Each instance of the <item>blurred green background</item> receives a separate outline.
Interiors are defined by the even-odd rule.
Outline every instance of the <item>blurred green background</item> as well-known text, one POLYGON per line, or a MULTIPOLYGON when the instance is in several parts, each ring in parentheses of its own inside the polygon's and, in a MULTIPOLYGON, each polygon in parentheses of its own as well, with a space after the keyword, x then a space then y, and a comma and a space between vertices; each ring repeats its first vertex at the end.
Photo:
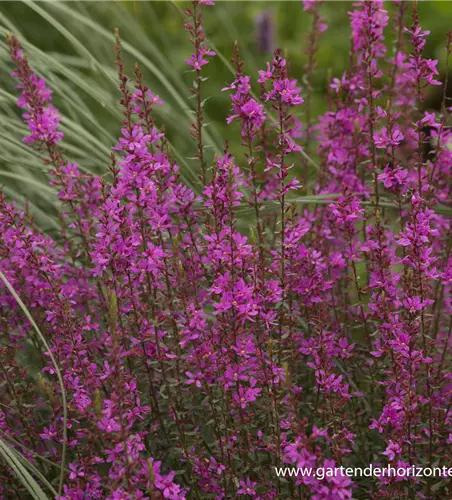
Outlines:
MULTIPOLYGON (((55 224, 52 214, 55 198, 51 189, 47 188, 47 176, 37 154, 20 142, 25 130, 15 105, 16 93, 10 74, 12 69, 6 48, 5 36, 8 31, 20 37, 34 69, 47 80, 54 93, 55 104, 63 114, 63 128, 66 134, 64 145, 72 159, 80 163, 83 169, 101 174, 106 172, 111 148, 120 130, 121 119, 113 43, 113 29, 119 27, 122 36, 127 71, 132 75, 134 62, 138 62, 144 75, 144 80, 167 104, 156 107, 158 123, 164 125, 186 182, 197 190, 196 164, 191 160, 195 147, 187 132, 192 118, 188 89, 193 78, 184 61, 192 53, 183 26, 183 9, 189 3, 177 2, 14 2, 2 1, 0 5, 0 110, 2 126, 0 130, 0 181, 8 195, 22 203, 26 198, 33 204, 37 218, 48 228, 55 224)), ((256 18, 264 13, 272 19, 274 33, 273 46, 282 48, 290 61, 290 75, 303 82, 306 40, 312 21, 311 16, 303 11, 302 2, 220 2, 214 7, 206 7, 204 11, 204 25, 211 47, 220 54, 208 65, 205 73, 209 78, 203 90, 204 97, 210 96, 205 109, 207 123, 206 143, 214 150, 222 151, 225 139, 229 141, 233 152, 240 152, 240 136, 238 124, 226 128, 225 119, 229 109, 229 96, 220 90, 235 77, 229 62, 233 54, 233 41, 238 40, 246 72, 255 77, 272 53, 259 50, 256 18)), ((317 67, 314 74, 313 115, 325 111, 324 98, 328 75, 340 76, 348 61, 350 31, 347 12, 353 7, 351 2, 325 2, 319 10, 330 28, 321 35, 317 67)), ((444 47, 446 32, 451 27, 452 2, 442 1, 420 2, 419 11, 422 26, 432 32, 426 50, 427 56, 440 59, 440 70, 444 71, 444 47)), ((438 107, 441 100, 441 90, 437 89, 427 103, 427 107, 438 107)), ((388 44, 392 42, 393 30, 391 23, 386 32, 388 44)), ((388 1, 385 6, 391 13, 397 6, 388 1)))

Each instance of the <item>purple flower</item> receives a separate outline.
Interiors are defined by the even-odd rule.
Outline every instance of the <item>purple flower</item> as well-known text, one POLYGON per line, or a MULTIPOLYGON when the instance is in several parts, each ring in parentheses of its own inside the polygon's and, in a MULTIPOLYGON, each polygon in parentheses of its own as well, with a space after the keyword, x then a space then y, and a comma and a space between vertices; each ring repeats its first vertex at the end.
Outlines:
POLYGON ((401 453, 402 449, 400 445, 389 440, 389 443, 383 455, 386 455, 390 461, 393 461, 397 455, 398 456, 401 453))
POLYGON ((241 488, 237 490, 237 494, 241 495, 245 495, 249 496, 254 497, 256 496, 255 486, 256 488, 257 483, 252 481, 248 478, 247 477, 244 481, 240 479, 240 483, 241 488))
POLYGON ((114 419, 106 417, 103 417, 98 424, 99 429, 103 430, 108 433, 110 433, 117 432, 121 430, 121 427, 118 422, 114 419))

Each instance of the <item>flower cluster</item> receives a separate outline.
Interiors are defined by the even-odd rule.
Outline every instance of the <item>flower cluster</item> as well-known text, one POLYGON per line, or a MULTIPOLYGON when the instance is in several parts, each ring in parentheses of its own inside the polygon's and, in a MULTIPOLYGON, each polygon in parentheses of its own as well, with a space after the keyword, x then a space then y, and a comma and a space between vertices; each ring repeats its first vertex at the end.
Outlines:
MULTIPOLYGON (((23 117, 31 132, 24 141, 41 152, 60 201, 61 223, 57 236, 38 229, 29 214, 0 195, 0 277, 20 296, 29 317, 6 285, 0 289, 0 438, 31 464, 41 487, 60 500, 99 499, 107 500, 233 498, 311 498, 317 500, 364 498, 450 498, 451 479, 389 476, 371 480, 340 475, 279 478, 274 468, 366 467, 371 463, 402 468, 448 464, 452 439, 452 321, 452 256, 450 211, 452 164, 446 97, 440 114, 420 107, 431 86, 438 85, 436 63, 422 56, 428 33, 421 29, 415 2, 412 6, 412 26, 406 29, 406 2, 396 3, 394 57, 388 58, 384 34, 391 21, 380 0, 358 2, 351 13, 352 44, 349 69, 330 83, 328 110, 316 119, 311 116, 310 104, 318 34, 326 29, 319 2, 304 1, 304 10, 314 17, 309 43, 306 88, 299 87, 279 49, 258 75, 247 75, 236 43, 234 50, 235 75, 230 85, 232 110, 226 119, 232 132, 237 125, 240 144, 233 155, 228 145, 210 157, 205 151, 202 85, 212 51, 207 47, 201 10, 214 2, 199 0, 186 10, 186 26, 194 51, 187 63, 195 73, 193 134, 201 188, 196 193, 185 185, 164 133, 153 121, 153 107, 164 103, 144 83, 138 67, 132 80, 125 73, 118 34, 116 45, 123 124, 105 176, 92 176, 65 157, 58 115, 45 82, 33 72, 15 36, 8 39, 23 117)), ((5 498, 28 498, 30 483, 17 481, 17 469, 0 462, 0 493, 5 498)))

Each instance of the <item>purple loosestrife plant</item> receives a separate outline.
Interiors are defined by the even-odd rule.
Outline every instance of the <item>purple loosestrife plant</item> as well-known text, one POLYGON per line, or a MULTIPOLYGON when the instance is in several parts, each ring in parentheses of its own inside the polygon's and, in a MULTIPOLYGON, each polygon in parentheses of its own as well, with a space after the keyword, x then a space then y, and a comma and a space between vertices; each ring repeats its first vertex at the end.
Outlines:
MULTIPOLYGON (((132 79, 125 72, 118 33, 116 43, 120 102, 124 116, 120 137, 113 147, 107 176, 88 175, 66 158, 58 114, 45 81, 34 73, 15 36, 8 40, 24 120, 30 130, 23 141, 40 152, 60 201, 61 227, 55 238, 37 228, 31 216, 0 194, 0 269, 46 338, 61 375, 68 404, 64 406, 54 364, 6 285, 0 292, 0 436, 56 485, 64 465, 60 500, 99 499, 310 498, 320 500, 363 498, 450 498, 452 489, 450 477, 410 477, 401 473, 411 467, 450 466, 452 435, 452 320, 451 190, 452 168, 446 90, 440 114, 421 107, 431 86, 440 85, 436 62, 423 57, 428 33, 422 30, 416 6, 397 2, 393 21, 379 0, 355 3, 350 14, 352 36, 349 68, 329 83, 327 112, 315 118, 310 107, 319 36, 326 28, 319 2, 302 2, 314 21, 308 40, 305 86, 299 84, 278 49, 259 75, 247 75, 237 42, 233 48, 235 75, 227 88, 232 103, 227 122, 243 148, 234 158, 228 146, 211 160, 204 150, 203 92, 211 52, 203 26, 203 9, 213 1, 194 1, 186 11, 186 25, 194 53, 186 60, 196 79, 192 90, 195 118, 192 128, 201 186, 199 195, 185 186, 164 134, 154 123, 153 108, 164 103, 146 86, 137 65, 132 79), (274 467, 366 467, 371 464, 398 468, 398 475, 361 479, 340 473, 280 478, 274 467), (384 35, 394 21, 395 48, 390 55, 384 35), (426 157, 425 142, 433 146, 426 157)), ((0 491, 3 498, 29 498, 10 465, 0 462, 0 491)), ((450 56, 452 37, 448 35, 446 51, 450 56)))

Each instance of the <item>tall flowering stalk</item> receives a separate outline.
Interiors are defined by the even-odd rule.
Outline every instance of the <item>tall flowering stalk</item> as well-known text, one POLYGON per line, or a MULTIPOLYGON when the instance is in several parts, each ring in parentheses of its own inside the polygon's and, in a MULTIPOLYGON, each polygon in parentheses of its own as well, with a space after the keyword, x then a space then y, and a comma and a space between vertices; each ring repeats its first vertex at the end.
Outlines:
MULTIPOLYGON (((207 47, 202 15, 204 1, 192 2, 185 26, 194 50, 187 62, 195 74, 195 122, 191 128, 203 186, 199 195, 185 186, 164 133, 155 124, 152 110, 163 102, 147 86, 137 65, 132 79, 124 66, 118 32, 115 46, 123 124, 104 177, 91 176, 66 159, 59 115, 44 80, 34 73, 15 36, 8 40, 24 120, 30 130, 23 141, 40 152, 60 201, 61 230, 55 238, 37 228, 30 216, 0 194, 0 269, 47 340, 58 371, 8 287, 0 290, 0 436, 35 466, 52 485, 61 477, 60 500, 92 499, 311 498, 317 500, 364 498, 450 498, 450 477, 416 477, 407 473, 412 466, 448 466, 452 436, 451 348, 452 275, 450 201, 452 161, 446 92, 440 116, 421 108, 426 93, 438 82, 436 63, 423 57, 427 39, 414 4, 411 21, 404 20, 408 7, 402 2, 396 10, 394 50, 390 56, 384 39, 390 16, 379 0, 358 2, 350 13, 352 35, 349 68, 330 82, 328 111, 315 120, 279 49, 258 75, 247 75, 237 42, 232 49, 235 77, 229 86, 231 110, 226 119, 243 147, 234 157, 227 143, 207 170, 203 131, 203 70, 213 52, 207 47), (316 143, 319 171, 308 188, 316 196, 302 197, 298 175, 308 138, 299 138, 295 111, 305 109, 310 155, 316 143), (347 468, 370 466, 392 466, 398 473, 369 480, 348 475, 347 468), (285 466, 333 470, 329 473, 280 477, 285 466)), ((308 43, 307 102, 310 96, 319 32, 325 27, 314 2, 303 2, 314 20, 308 43)), ((0 463, 0 492, 4 498, 28 498, 9 463, 0 463)), ((451 54, 451 35, 445 49, 451 54)))
POLYGON ((206 160, 204 155, 203 132, 203 114, 204 102, 202 98, 202 84, 205 80, 201 73, 203 67, 209 63, 206 57, 215 56, 215 52, 209 49, 205 41, 205 33, 202 25, 203 13, 203 5, 213 6, 215 3, 209 0, 193 0, 191 8, 187 8, 185 13, 188 18, 184 26, 186 31, 190 34, 190 42, 193 46, 194 50, 190 59, 185 60, 195 74, 195 79, 194 86, 191 92, 196 101, 196 121, 192 126, 191 133, 196 141, 197 149, 197 155, 201 168, 201 182, 206 186, 206 160))

